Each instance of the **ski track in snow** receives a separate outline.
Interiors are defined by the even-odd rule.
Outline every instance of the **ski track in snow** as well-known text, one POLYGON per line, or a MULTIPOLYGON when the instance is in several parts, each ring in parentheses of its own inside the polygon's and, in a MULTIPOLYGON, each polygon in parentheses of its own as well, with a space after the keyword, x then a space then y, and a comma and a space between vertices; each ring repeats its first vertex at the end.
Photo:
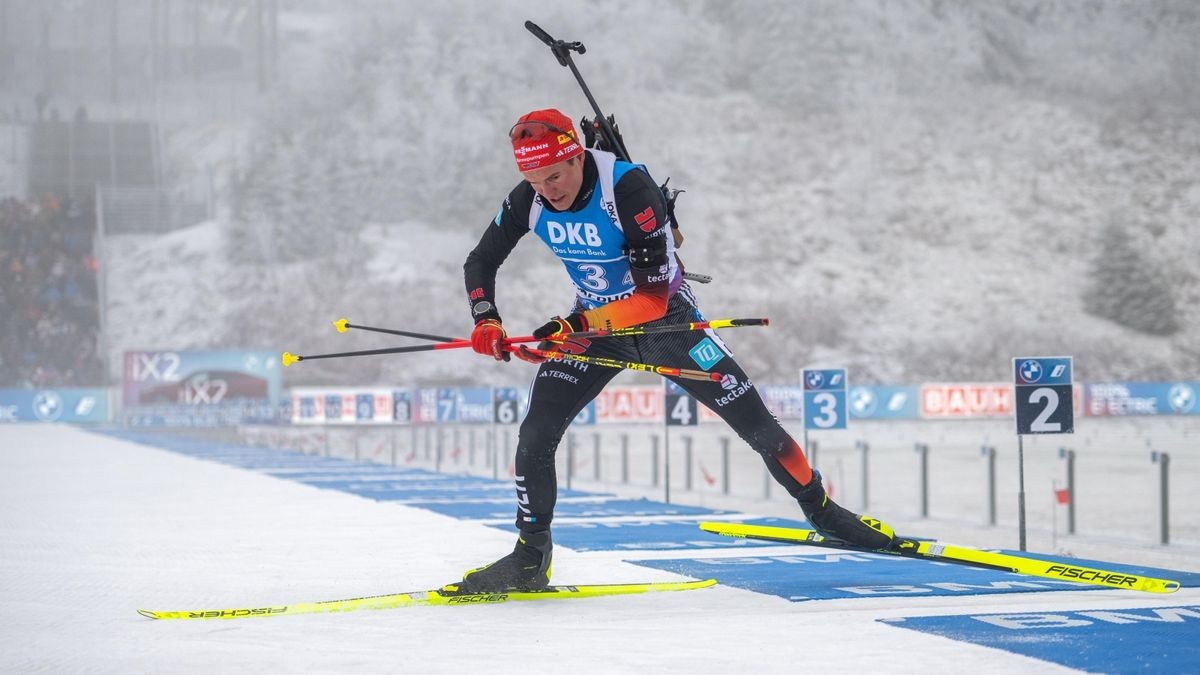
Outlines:
MULTIPOLYGON (((557 672, 795 672, 800 665, 828 672, 895 671, 960 672, 968 661, 975 673, 1064 673, 1063 666, 878 623, 877 618, 925 614, 1173 606, 1200 602, 1200 590, 1191 588, 1163 597, 1108 591, 925 598, 872 598, 796 603, 727 586, 683 593, 472 607, 421 608, 209 622, 154 622, 137 615, 136 609, 195 609, 331 599, 435 587, 457 578, 464 569, 495 558, 512 544, 511 533, 414 508, 363 498, 58 425, 0 426, 0 545, 4 560, 0 583, 0 652, 8 672, 243 672, 263 670, 321 672, 488 672, 531 661, 557 672)), ((679 579, 678 575, 624 563, 614 555, 578 553, 559 546, 555 558, 555 583, 611 582, 679 579)))

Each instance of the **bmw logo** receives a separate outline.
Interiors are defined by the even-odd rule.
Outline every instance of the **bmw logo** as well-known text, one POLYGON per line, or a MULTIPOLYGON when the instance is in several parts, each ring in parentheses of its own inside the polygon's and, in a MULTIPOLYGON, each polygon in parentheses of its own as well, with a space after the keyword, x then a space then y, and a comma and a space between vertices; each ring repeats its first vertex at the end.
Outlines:
POLYGON ((859 387, 850 391, 850 406, 857 416, 863 417, 870 416, 876 409, 877 400, 874 392, 866 388, 859 387))
POLYGON ((1195 407, 1196 401, 1196 395, 1194 389, 1189 385, 1180 383, 1172 386, 1168 393, 1167 399, 1171 409, 1177 413, 1186 413, 1190 411, 1195 407))
POLYGON ((824 381, 824 373, 818 370, 808 371, 806 375, 806 383, 810 389, 815 389, 821 387, 824 381))
POLYGON ((47 390, 39 392, 34 396, 32 404, 34 413, 37 418, 43 421, 55 421, 61 417, 63 410, 63 402, 60 396, 56 392, 47 390))
POLYGON ((1039 381, 1044 373, 1040 361, 1030 359, 1025 361, 1020 364, 1019 372, 1024 381, 1031 384, 1039 381))

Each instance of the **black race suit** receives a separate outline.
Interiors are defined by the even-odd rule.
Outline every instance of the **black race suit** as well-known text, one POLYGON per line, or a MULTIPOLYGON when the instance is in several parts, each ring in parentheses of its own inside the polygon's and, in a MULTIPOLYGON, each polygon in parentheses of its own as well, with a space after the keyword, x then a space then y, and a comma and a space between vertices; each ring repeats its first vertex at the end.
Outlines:
MULTIPOLYGON (((694 370, 700 365, 688 353, 705 339, 721 350, 719 360, 704 369, 725 375, 720 383, 672 378, 695 399, 719 415, 745 441, 762 456, 771 474, 792 495, 812 476, 801 449, 768 410, 754 386, 719 337, 711 330, 594 339, 587 343, 585 354, 694 370)), ((620 370, 566 361, 542 362, 532 385, 528 409, 520 429, 515 465, 518 504, 517 527, 525 532, 541 531, 550 527, 557 496, 555 450, 572 419, 620 370)), ((665 230, 656 237, 640 230, 634 217, 652 208, 660 227, 668 227, 664 197, 647 172, 640 170, 627 172, 615 185, 614 193, 622 227, 631 248, 658 248, 650 254, 654 265, 643 270, 632 266, 637 287, 669 293, 665 315, 644 325, 678 324, 703 320, 689 286, 676 276, 670 283, 649 281, 664 259, 665 230)), ((522 181, 509 195, 495 221, 490 224, 463 267, 475 318, 500 318, 494 302, 494 284, 498 268, 529 229, 529 213, 536 196, 528 182, 522 181)), ((587 203, 597 186, 597 167, 590 154, 585 153, 584 181, 580 196, 568 211, 587 203)))

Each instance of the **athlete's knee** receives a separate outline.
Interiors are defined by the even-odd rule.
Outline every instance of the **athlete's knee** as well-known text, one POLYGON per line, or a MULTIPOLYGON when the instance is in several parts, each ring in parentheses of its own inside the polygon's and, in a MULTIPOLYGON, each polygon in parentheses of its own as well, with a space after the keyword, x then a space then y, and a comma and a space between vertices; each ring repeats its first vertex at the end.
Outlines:
POLYGON ((743 439, 754 449, 765 456, 776 457, 790 453, 795 444, 794 440, 778 423, 755 428, 742 435, 743 439))
POLYGON ((727 420, 734 431, 748 444, 758 452, 766 456, 776 456, 787 453, 794 446, 794 441, 790 435, 769 412, 764 409, 765 414, 744 415, 734 420, 727 420))
POLYGON ((531 420, 527 417, 525 422, 521 425, 517 448, 517 459, 525 462, 544 463, 553 464, 555 450, 561 438, 562 432, 531 420))

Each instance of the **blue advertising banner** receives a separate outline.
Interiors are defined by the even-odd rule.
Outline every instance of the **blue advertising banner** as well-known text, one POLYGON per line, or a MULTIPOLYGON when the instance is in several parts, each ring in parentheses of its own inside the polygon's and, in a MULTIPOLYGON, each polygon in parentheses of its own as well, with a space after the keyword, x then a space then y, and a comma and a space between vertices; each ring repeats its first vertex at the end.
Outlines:
MULTIPOLYGON (((901 420, 1011 416, 1014 410, 1012 384, 990 384, 865 385, 849 387, 844 396, 837 388, 845 382, 844 371, 826 370, 803 386, 763 385, 757 388, 770 411, 780 420, 804 419, 804 398, 809 396, 810 428, 840 428, 847 417, 862 420, 901 420), (831 401, 817 398, 824 393, 831 401)), ((291 390, 292 423, 403 424, 443 424, 518 423, 523 415, 525 391, 512 387, 482 388, 430 388, 413 391, 369 388, 298 388, 291 390)), ((1073 396, 1075 416, 1200 415, 1200 382, 1078 384, 1073 396)), ((665 397, 683 397, 683 389, 668 381, 662 388, 651 386, 610 386, 581 411, 573 423, 662 421, 665 397)), ((1039 364, 1045 372, 1037 386, 1067 378, 1067 369, 1055 374, 1057 364, 1041 358, 1039 364)), ((701 422, 720 420, 711 410, 701 407, 696 411, 701 422)), ((0 408, 0 420, 5 414, 13 412, 0 408)), ((191 403, 202 409, 205 404, 191 403)))
POLYGON ((90 388, 32 390, 20 389, 0 389, 0 423, 11 422, 47 422, 92 423, 106 422, 109 418, 108 393, 106 389, 90 388))
POLYGON ((1084 411, 1087 416, 1187 415, 1200 414, 1200 407, 1197 403, 1197 398, 1200 393, 1200 382, 1150 383, 1140 382, 1097 383, 1085 385, 1084 396, 1085 400, 1084 411))
POLYGON ((491 388, 462 388, 455 390, 457 397, 456 405, 457 413, 456 422, 473 424, 492 423, 494 419, 493 395, 491 388))
POLYGON ((279 400, 282 367, 277 353, 265 351, 161 351, 129 351, 124 354, 122 401, 125 407, 152 405, 220 405, 237 400, 279 400))
POLYGON ((323 404, 323 398, 312 395, 297 395, 293 406, 294 422, 311 422, 324 421, 323 404))
POLYGON ((916 419, 920 418, 919 407, 919 388, 915 386, 855 386, 848 392, 850 417, 856 419, 879 419, 883 420, 916 419))
POLYGON ((413 407, 412 424, 432 424, 444 420, 443 415, 439 414, 438 400, 439 402, 438 388, 423 388, 413 391, 413 407))

